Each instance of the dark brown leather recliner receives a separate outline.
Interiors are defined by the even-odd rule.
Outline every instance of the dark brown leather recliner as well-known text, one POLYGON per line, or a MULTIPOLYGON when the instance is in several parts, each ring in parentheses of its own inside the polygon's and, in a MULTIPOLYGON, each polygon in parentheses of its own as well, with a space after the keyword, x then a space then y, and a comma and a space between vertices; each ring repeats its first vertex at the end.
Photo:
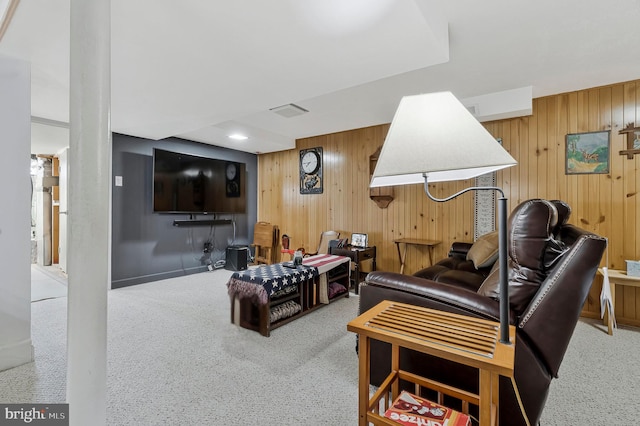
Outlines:
MULTIPOLYGON (((604 238, 567 223, 570 210, 564 202, 536 199, 524 202, 514 209, 508 221, 510 312, 509 322, 516 327, 515 384, 530 423, 534 425, 538 423, 545 404, 551 380, 558 375, 558 371, 606 246, 604 238)), ((388 272, 371 272, 360 290, 360 312, 364 312, 384 300, 397 301, 491 320, 499 322, 499 305, 497 289, 497 270, 493 270, 477 291, 467 287, 388 272)), ((474 392, 478 391, 478 370, 408 350, 401 350, 400 368, 405 370, 474 392)), ((508 378, 500 377, 499 421, 501 425, 517 426, 526 424, 516 398, 516 390, 508 378)), ((379 385, 390 372, 390 348, 388 344, 372 340, 370 369, 372 384, 379 385)))

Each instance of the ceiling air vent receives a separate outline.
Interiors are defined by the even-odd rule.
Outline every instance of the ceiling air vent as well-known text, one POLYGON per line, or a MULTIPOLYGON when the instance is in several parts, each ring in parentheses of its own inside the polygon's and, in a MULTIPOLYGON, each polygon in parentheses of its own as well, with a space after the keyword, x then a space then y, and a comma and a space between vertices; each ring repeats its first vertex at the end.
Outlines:
POLYGON ((304 114, 308 112, 308 110, 294 104, 288 104, 273 108, 269 110, 284 117, 289 118, 297 116, 304 114))

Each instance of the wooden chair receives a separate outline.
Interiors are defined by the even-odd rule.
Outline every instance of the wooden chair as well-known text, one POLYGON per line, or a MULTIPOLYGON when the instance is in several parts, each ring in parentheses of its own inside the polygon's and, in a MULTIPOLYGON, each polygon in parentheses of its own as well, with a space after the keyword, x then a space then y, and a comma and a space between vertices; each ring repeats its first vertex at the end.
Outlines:
POLYGON ((335 231, 324 231, 321 235, 318 247, 316 253, 305 253, 305 256, 310 256, 320 254, 328 254, 328 249, 329 241, 335 239, 339 238, 340 233, 335 231))
POLYGON ((271 224, 266 222, 257 222, 254 228, 254 235, 252 247, 255 247, 254 263, 259 264, 273 264, 273 248, 277 246, 277 226, 271 224))

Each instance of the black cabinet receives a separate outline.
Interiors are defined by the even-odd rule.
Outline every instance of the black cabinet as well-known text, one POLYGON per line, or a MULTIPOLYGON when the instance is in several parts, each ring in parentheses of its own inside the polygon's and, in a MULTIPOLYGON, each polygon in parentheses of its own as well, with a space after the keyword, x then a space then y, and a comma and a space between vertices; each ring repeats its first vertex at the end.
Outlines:
POLYGON ((353 283, 355 294, 359 294, 359 284, 362 277, 361 266, 362 262, 368 261, 372 261, 372 271, 376 271, 376 246, 363 248, 348 246, 345 248, 341 248, 331 247, 329 250, 329 254, 349 257, 354 265, 354 272, 350 278, 353 283))

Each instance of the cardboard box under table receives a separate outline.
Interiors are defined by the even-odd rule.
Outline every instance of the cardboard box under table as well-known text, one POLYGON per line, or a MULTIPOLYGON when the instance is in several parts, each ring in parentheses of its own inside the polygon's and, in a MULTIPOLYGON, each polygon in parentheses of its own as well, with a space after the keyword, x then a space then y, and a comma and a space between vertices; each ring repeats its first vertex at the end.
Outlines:
POLYGON ((303 265, 295 267, 289 262, 249 268, 248 270, 236 272, 232 275, 227 285, 231 303, 231 322, 242 327, 257 331, 266 336, 270 336, 270 331, 341 297, 348 297, 348 288, 350 269, 350 258, 341 256, 327 255, 317 255, 303 259, 303 265))

